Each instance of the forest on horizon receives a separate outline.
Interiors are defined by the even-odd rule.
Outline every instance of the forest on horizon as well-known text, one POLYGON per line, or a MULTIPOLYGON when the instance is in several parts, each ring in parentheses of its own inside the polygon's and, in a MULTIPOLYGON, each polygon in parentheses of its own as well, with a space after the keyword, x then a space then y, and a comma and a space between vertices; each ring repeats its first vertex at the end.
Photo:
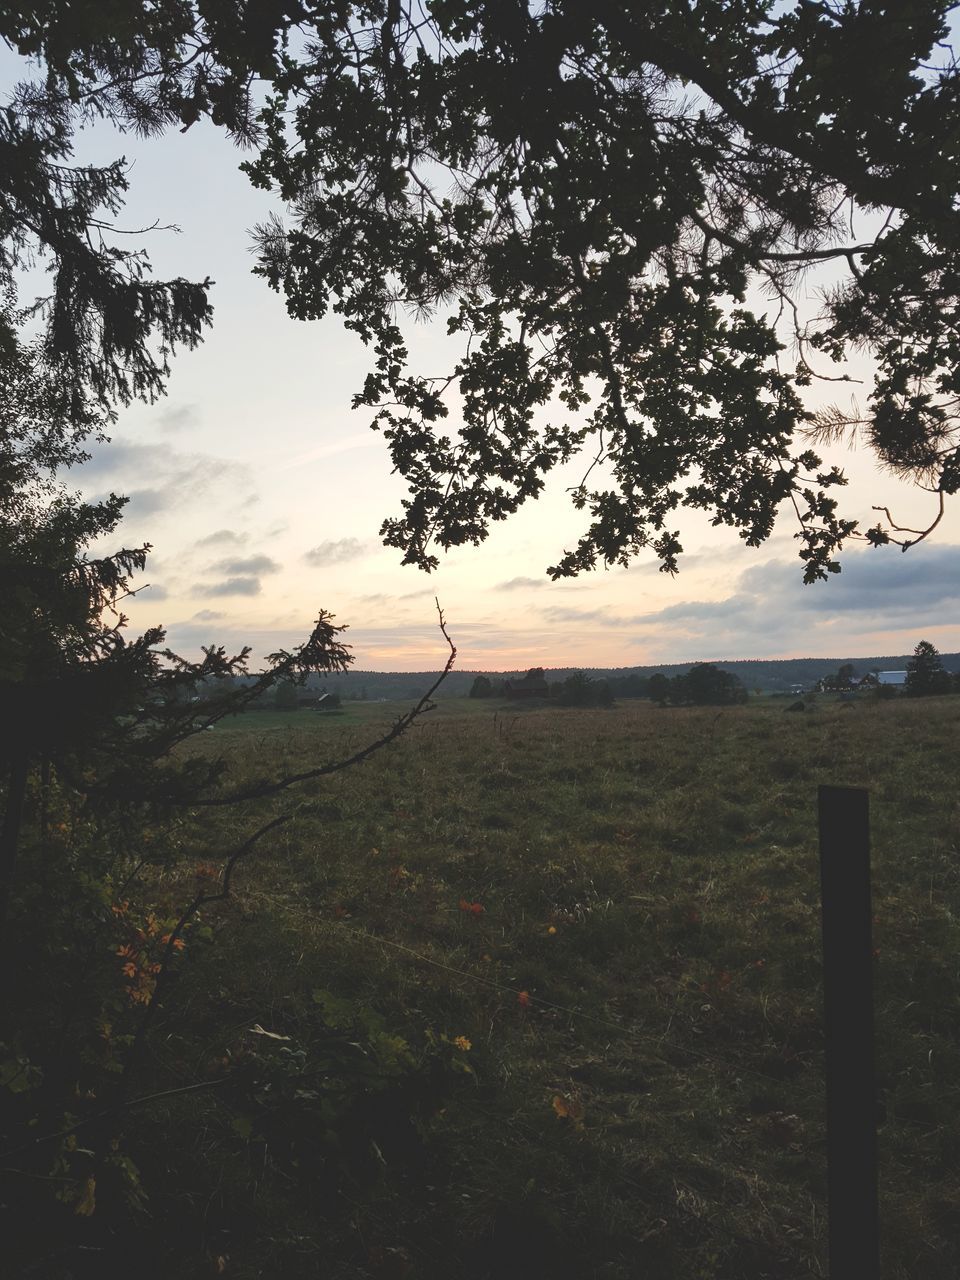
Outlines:
MULTIPOLYGON (((890 656, 821 658, 717 660, 713 665, 737 676, 747 689, 773 693, 789 691, 794 685, 812 686, 820 679, 836 672, 841 665, 852 664, 857 675, 864 675, 873 670, 905 670, 911 654, 890 656)), ((350 669, 344 672, 310 676, 307 683, 311 687, 322 687, 330 693, 345 697, 400 699, 417 696, 435 676, 436 672, 381 672, 350 669)), ((563 666, 543 668, 549 682, 561 682, 579 671, 594 679, 624 678, 631 675, 646 677, 658 672, 671 676, 687 671, 694 662, 679 662, 614 668, 563 666)), ((466 697, 478 674, 494 679, 511 679, 524 674, 522 670, 483 671, 454 669, 447 676, 437 692, 437 697, 466 697)), ((940 655, 944 666, 950 672, 960 670, 960 653, 945 653, 940 655)))

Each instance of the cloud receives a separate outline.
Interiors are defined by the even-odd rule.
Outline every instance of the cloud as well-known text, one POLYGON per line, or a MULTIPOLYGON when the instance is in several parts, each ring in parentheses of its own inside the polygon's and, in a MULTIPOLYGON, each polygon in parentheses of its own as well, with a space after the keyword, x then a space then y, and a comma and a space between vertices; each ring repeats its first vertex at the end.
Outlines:
POLYGON ((654 613, 639 615, 622 620, 625 625, 641 626, 691 622, 708 624, 732 620, 741 620, 756 613, 759 600, 748 594, 737 594, 719 601, 690 601, 668 606, 654 613))
POLYGON ((537 611, 547 627, 565 627, 567 644, 578 639, 577 633, 622 633, 622 643, 643 646, 655 661, 674 661, 846 652, 874 644, 873 635, 903 632, 909 637, 960 622, 960 545, 923 545, 906 554, 890 549, 854 551, 844 554, 842 572, 822 582, 804 586, 800 561, 776 559, 752 566, 740 574, 727 596, 714 600, 687 600, 645 613, 618 613, 611 609, 552 605, 537 611))
POLYGON ((101 477, 116 475, 141 474, 148 463, 165 462, 176 451, 168 444, 146 444, 115 438, 95 445, 90 449, 90 457, 82 466, 80 478, 101 477))
POLYGON ((774 560, 750 567, 741 574, 730 596, 714 601, 687 601, 623 621, 640 632, 633 642, 648 645, 653 631, 683 652, 695 656, 768 656, 788 651, 797 653, 872 643, 867 637, 879 632, 905 632, 912 636, 920 631, 960 620, 960 546, 925 544, 905 553, 891 547, 844 554, 841 573, 810 585, 803 585, 798 561, 774 560))
POLYGON ((348 562, 359 558, 365 554, 364 544, 356 538, 346 538, 336 541, 324 541, 304 554, 304 559, 314 567, 321 567, 348 562))
POLYGON ((248 470, 242 465, 206 454, 181 452, 168 443, 141 443, 118 438, 92 447, 90 459, 77 469, 77 480, 95 500, 110 490, 125 494, 130 498, 124 512, 126 520, 146 518, 188 504, 195 505, 200 497, 219 485, 227 485, 234 490, 242 483, 249 483, 248 470))
POLYGON ((169 505, 169 495, 162 489, 134 489, 125 494, 127 501, 124 507, 124 519, 140 518, 152 515, 169 505))
POLYGON ((199 419, 198 407, 194 404, 170 405, 159 416, 159 424, 163 431, 173 433, 198 425, 199 419))
POLYGON ((198 548, 217 545, 241 545, 247 541, 247 535, 235 531, 231 529, 224 528, 216 531, 199 540, 196 544, 198 548))
POLYGON ((296 468, 300 468, 309 463, 359 449, 373 448, 382 445, 381 438, 370 431, 362 435, 355 433, 313 448, 299 455, 294 456, 280 466, 277 470, 284 471, 296 468))
POLYGON ((584 610, 571 607, 551 606, 540 611, 542 615, 549 623, 601 623, 605 625, 627 625, 631 620, 623 618, 619 619, 610 615, 602 609, 584 610))
POLYGON ((168 599, 169 594, 166 587, 158 583, 148 583, 143 586, 136 589, 137 596, 147 595, 151 601, 158 601, 168 599))
POLYGON ((205 622, 214 621, 222 619, 226 616, 223 612, 209 609, 203 609, 193 615, 191 621, 196 621, 205 622))
POLYGON ((522 589, 532 589, 539 588, 546 585, 545 580, 519 576, 495 585, 494 590, 501 591, 510 591, 522 589))
POLYGON ((906 553, 892 547, 846 555, 843 559, 841 573, 805 588, 799 582, 799 567, 775 561, 749 569, 740 577, 741 590, 759 596, 789 594, 796 598, 797 606, 805 612, 832 614, 838 611, 875 612, 887 616, 931 608, 960 598, 960 545, 930 544, 916 547, 906 553))
POLYGON ((236 576, 215 584, 196 584, 193 589, 193 595, 198 596, 212 598, 228 596, 245 596, 250 597, 260 594, 262 587, 259 578, 254 576, 236 576))
POLYGON ((244 576, 275 573, 280 571, 281 566, 269 556, 259 554, 244 558, 229 558, 219 561, 211 566, 212 570, 232 576, 244 576))

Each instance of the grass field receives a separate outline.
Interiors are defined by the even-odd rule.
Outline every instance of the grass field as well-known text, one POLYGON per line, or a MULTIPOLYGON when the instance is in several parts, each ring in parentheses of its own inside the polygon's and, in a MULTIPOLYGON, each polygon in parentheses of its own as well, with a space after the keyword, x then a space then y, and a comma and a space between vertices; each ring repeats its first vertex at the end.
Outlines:
MULTIPOLYGON (((125 1133, 148 1194, 141 1225, 157 1274, 175 1276, 440 1278, 562 1277, 571 1280, 780 1280, 825 1274, 825 1160, 816 789, 823 781, 871 789, 884 1280, 956 1278, 960 1264, 960 812, 960 699, 820 704, 805 715, 786 715, 776 699, 734 709, 659 709, 640 701, 605 711, 524 711, 451 699, 365 765, 239 810, 211 810, 155 838, 179 841, 177 866, 151 877, 143 892, 166 910, 189 899, 193 884, 261 820, 289 810, 294 816, 238 868, 231 900, 210 909, 193 931, 152 1032, 148 1093, 209 1080, 213 1087, 142 1109, 125 1133)), ((201 750, 226 757, 234 781, 348 754, 398 712, 391 704, 348 704, 345 716, 248 714, 203 737, 201 750)))

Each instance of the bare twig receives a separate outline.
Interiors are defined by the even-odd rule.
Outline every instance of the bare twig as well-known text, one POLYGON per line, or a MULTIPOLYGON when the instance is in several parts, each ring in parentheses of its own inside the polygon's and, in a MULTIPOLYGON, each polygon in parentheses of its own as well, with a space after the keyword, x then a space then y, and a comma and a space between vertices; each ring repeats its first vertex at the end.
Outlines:
MULTIPOLYGON (((34 1138, 30 1142, 0 1153, 0 1161, 6 1160, 24 1152, 33 1150, 42 1145, 68 1136, 89 1125, 146 1104, 174 1096, 216 1088, 223 1084, 223 1078, 219 1078, 161 1091, 121 1102, 94 1115, 83 1119, 66 1128, 34 1138)), ((22 1173, 18 1170, 1 1170, 8 1173, 22 1173)))
MULTIPOLYGON (((146 1037, 167 986, 172 958, 185 928, 203 906, 226 899, 230 893, 233 873, 238 865, 264 836, 290 821, 294 815, 288 812, 275 817, 260 827, 228 856, 224 864, 218 892, 210 892, 202 887, 184 909, 167 937, 152 993, 134 1037, 126 1067, 127 1072, 138 1060, 146 1037)), ((439 601, 435 599, 441 631, 449 647, 449 654, 442 672, 414 707, 396 722, 388 733, 346 759, 339 761, 244 792, 223 803, 274 794, 300 782, 337 772, 360 762, 404 733, 417 717, 432 707, 431 698, 451 670, 456 657, 456 649, 449 635, 439 601)))
POLYGON ((204 905, 226 899, 230 894, 232 875, 239 862, 248 855, 263 836, 291 820, 292 814, 288 813, 280 815, 262 826, 228 856, 224 865, 219 890, 213 893, 200 889, 181 914, 174 927, 168 935, 153 991, 133 1040, 125 1070, 129 1071, 139 1058, 147 1032, 152 1023, 166 987, 172 958, 185 927, 204 905))
POLYGON ((904 552, 929 536, 938 527, 945 513, 945 493, 940 489, 939 494, 939 507, 937 515, 930 525, 924 529, 920 530, 898 525, 893 519, 888 507, 873 505, 873 510, 883 512, 892 530, 899 533, 907 533, 917 535, 911 539, 900 539, 891 537, 889 541, 901 547, 904 552))
POLYGON ((444 616, 438 600, 435 601, 439 617, 439 626, 449 648, 446 664, 434 682, 412 709, 400 716, 385 734, 348 757, 270 782, 265 782, 238 790, 225 796, 194 799, 190 801, 192 807, 217 807, 273 795, 304 782, 335 774, 362 762, 404 734, 419 716, 433 708, 432 698, 453 667, 457 655, 457 651, 448 633, 444 616))

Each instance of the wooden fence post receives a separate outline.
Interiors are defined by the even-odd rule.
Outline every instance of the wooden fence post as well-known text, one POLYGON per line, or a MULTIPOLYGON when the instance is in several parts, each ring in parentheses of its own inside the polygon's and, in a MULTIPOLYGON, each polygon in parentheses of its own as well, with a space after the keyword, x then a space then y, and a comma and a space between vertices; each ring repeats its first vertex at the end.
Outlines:
POLYGON ((873 964, 868 792, 864 789, 821 786, 818 795, 823 929, 825 1043, 826 1047, 829 1280, 879 1280, 879 1221, 877 1191, 876 1097, 873 1048, 873 964))

